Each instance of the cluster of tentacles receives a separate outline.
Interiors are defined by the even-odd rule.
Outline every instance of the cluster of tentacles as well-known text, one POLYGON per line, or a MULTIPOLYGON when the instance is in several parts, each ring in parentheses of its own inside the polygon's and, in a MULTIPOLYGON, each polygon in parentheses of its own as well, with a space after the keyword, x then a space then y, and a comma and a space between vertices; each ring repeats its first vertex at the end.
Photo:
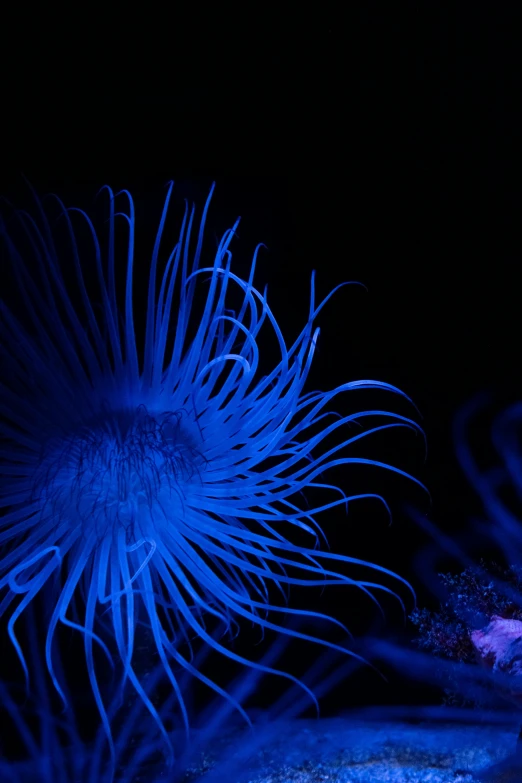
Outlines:
MULTIPOLYGON (((44 589, 48 612, 44 658, 54 686, 65 700, 65 689, 52 660, 58 625, 67 625, 82 634, 91 687, 111 744, 111 722, 98 679, 95 648, 121 669, 123 680, 130 683, 168 739, 135 664, 136 638, 145 626, 187 724, 178 671, 200 678, 226 698, 233 698, 199 671, 187 651, 194 636, 232 660, 270 673, 278 670, 244 658, 207 626, 209 618, 230 634, 244 620, 274 631, 308 639, 315 638, 278 622, 277 616, 306 614, 285 604, 289 585, 354 585, 376 602, 374 591, 391 589, 370 580, 351 580, 343 567, 354 562, 406 582, 385 569, 321 549, 317 513, 363 498, 381 498, 376 494, 347 493, 324 479, 329 467, 365 464, 408 475, 398 468, 357 455, 358 444, 374 432, 399 426, 420 431, 414 420, 378 408, 339 416, 328 408, 339 394, 370 388, 402 394, 389 384, 368 380, 347 383, 330 391, 304 391, 319 333, 314 322, 329 297, 317 304, 312 276, 308 318, 295 342, 288 347, 266 296, 253 285, 258 245, 246 280, 232 272, 230 248, 239 221, 223 235, 212 263, 202 266, 204 227, 212 190, 196 231, 194 208, 187 205, 174 249, 165 248, 163 237, 173 183, 169 184, 150 259, 142 335, 137 333, 136 303, 135 214, 131 194, 101 189, 109 214, 101 232, 85 211, 67 208, 53 195, 46 207, 35 195, 36 215, 14 209, 0 222, 0 235, 16 306, 8 300, 0 303, 0 446, 0 613, 7 618, 7 631, 28 676, 26 657, 16 634, 17 622, 44 589), (262 335, 269 329, 276 337, 279 355, 265 376, 259 370, 262 335), (310 509, 303 493, 310 488, 324 490, 324 502, 310 509), (309 536, 310 546, 294 543, 293 530, 309 536), (207 290, 202 309, 193 307, 197 290, 207 290), (121 228, 126 231, 122 261, 121 228), (274 601, 273 586, 283 599, 274 601)), ((351 654, 345 647, 317 638, 317 642, 351 654)))

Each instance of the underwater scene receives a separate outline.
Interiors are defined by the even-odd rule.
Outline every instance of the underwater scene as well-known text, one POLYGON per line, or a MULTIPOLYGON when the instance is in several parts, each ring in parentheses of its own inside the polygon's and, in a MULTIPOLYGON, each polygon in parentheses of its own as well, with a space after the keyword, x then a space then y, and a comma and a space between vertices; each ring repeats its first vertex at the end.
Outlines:
MULTIPOLYGON (((394 369, 371 359, 372 346, 387 345, 383 318, 368 328, 373 285, 342 275, 350 263, 336 269, 336 283, 326 289, 319 258, 314 270, 284 267, 284 254, 271 231, 275 254, 241 227, 249 216, 221 225, 218 182, 201 198, 201 188, 170 182, 156 194, 107 185, 81 191, 76 204, 60 193, 43 192, 24 179, 14 199, 3 199, 0 226, 3 289, 0 308, 0 479, 1 781, 56 783, 314 783, 522 781, 522 383, 500 398, 477 386, 443 402, 453 421, 443 439, 411 389, 396 385, 394 369), (430 433, 434 433, 436 465, 455 463, 455 472, 430 480, 430 433), (470 508, 460 520, 440 521, 440 507, 460 492, 455 509, 470 508)), ((427 370, 430 359, 412 356, 411 377, 427 370)), ((452 385, 449 377, 434 380, 434 400, 452 385)), ((388 296, 383 284, 375 308, 388 296)))

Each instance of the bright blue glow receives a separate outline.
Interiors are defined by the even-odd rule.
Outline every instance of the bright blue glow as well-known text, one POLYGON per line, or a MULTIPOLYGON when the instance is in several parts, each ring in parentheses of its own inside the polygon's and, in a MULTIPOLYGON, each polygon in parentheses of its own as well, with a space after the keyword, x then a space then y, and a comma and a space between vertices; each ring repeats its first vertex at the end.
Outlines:
POLYGON ((205 618, 213 614, 230 633, 240 619, 352 654, 346 648, 279 625, 276 613, 307 614, 269 599, 270 584, 284 592, 289 585, 355 585, 377 604, 373 591, 392 592, 378 582, 351 579, 337 570, 342 564, 359 564, 408 583, 383 567, 318 549, 321 532, 315 514, 362 498, 384 500, 377 494, 351 494, 324 482, 323 475, 331 466, 365 464, 412 478, 395 466, 357 456, 353 449, 370 434, 398 426, 420 431, 413 420, 384 410, 365 410, 340 417, 326 408, 341 392, 374 389, 403 394, 389 384, 368 380, 347 383, 331 391, 303 392, 319 334, 315 318, 338 287, 321 303, 316 303, 313 276, 308 318, 296 341, 288 348, 264 293, 253 287, 258 245, 246 280, 231 272, 231 245, 239 220, 223 236, 211 266, 200 267, 205 223, 213 188, 194 239, 195 208, 186 207, 176 246, 166 253, 161 244, 173 186, 170 182, 151 257, 143 340, 135 339, 135 209, 129 192, 99 191, 107 205, 106 242, 102 242, 90 217, 82 210, 68 209, 53 195, 58 219, 52 220, 36 196, 37 219, 21 211, 13 219, 31 253, 30 264, 9 224, 0 223, 0 233, 25 312, 23 326, 4 301, 0 307, 1 351, 7 370, 0 388, 1 444, 0 487, 0 582, 10 638, 27 673, 24 653, 16 637, 16 622, 44 586, 51 586, 52 612, 47 629, 45 660, 56 690, 66 699, 53 663, 53 637, 60 622, 82 633, 91 685, 108 736, 111 726, 99 685, 93 645, 118 664, 155 719, 161 721, 136 672, 134 654, 138 617, 149 626, 163 667, 188 723, 174 666, 181 667, 228 697, 179 652, 178 640, 196 636, 231 660, 296 680, 289 675, 241 657, 206 629, 205 618), (268 375, 258 373, 261 331, 272 329, 281 353, 268 375), (302 492, 312 487, 333 493, 330 501, 308 508, 302 492), (122 267, 115 233, 126 226, 127 240, 122 267), (310 536, 309 548, 292 543, 292 531, 298 528, 310 536), (198 288, 207 291, 202 311, 192 309, 198 288), (95 276, 96 297, 86 279, 95 276), (90 238, 79 243, 79 226, 90 238), (240 304, 230 310, 230 297, 240 304))

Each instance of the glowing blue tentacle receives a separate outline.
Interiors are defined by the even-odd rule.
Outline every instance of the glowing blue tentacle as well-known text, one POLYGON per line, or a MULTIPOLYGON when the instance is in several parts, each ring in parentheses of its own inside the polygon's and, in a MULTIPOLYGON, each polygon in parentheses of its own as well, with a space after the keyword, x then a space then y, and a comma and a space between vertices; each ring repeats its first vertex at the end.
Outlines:
MULTIPOLYGON (((92 643, 94 634, 93 633, 98 587, 95 579, 92 579, 89 586, 86 605, 85 616, 84 643, 88 674, 92 690, 104 731, 108 741, 111 760, 111 767, 113 771, 115 767, 115 751, 109 719, 102 697, 95 672, 92 643)), ((65 614, 66 609, 65 607, 62 614, 65 614)), ((63 694, 59 691, 63 699, 63 694)))
MULTIPOLYGON (((279 344, 281 355, 281 363, 264 379, 260 380, 258 387, 259 393, 263 391, 265 387, 269 385, 272 379, 280 375, 286 376, 288 369, 288 354, 283 336, 275 318, 262 295, 254 288, 250 288, 251 292, 254 297, 260 300, 265 314, 268 318, 274 330, 279 344)), ((226 271, 216 266, 212 268, 202 268, 198 270, 191 277, 207 272, 212 273, 213 277, 222 274, 226 271)), ((235 281, 245 291, 245 282, 232 272, 228 272, 227 275, 230 279, 235 281)))
MULTIPOLYGON (((246 314, 247 306, 249 307, 251 319, 248 329, 254 339, 258 330, 257 323, 257 309, 255 306, 255 301, 251 294, 258 254, 261 247, 266 247, 262 244, 258 244, 255 249, 250 269, 249 278, 246 284, 242 287, 245 293, 241 308, 236 318, 236 323, 242 323, 246 314), (256 328, 256 333, 253 332, 256 328)), ((229 344, 233 344, 237 335, 237 330, 233 330, 229 336, 229 344)), ((232 372, 231 379, 234 377, 232 372)))
POLYGON ((155 359, 155 354, 154 345, 156 340, 157 330, 157 323, 162 313, 156 314, 156 282, 157 266, 159 250, 167 215, 174 182, 170 182, 168 186, 158 230, 156 234, 151 260, 149 274, 146 323, 145 330, 145 348, 144 363, 142 377, 145 382, 152 383, 153 377, 153 367, 155 359))
MULTIPOLYGON (((64 692, 59 683, 54 672, 51 649, 55 629, 59 621, 64 621, 66 611, 71 601, 76 587, 82 576, 84 567, 95 545, 96 539, 95 535, 91 532, 81 550, 77 553, 75 562, 71 563, 71 569, 68 575, 49 622, 46 635, 45 652, 47 666, 49 673, 57 692, 62 700, 65 707, 66 701, 64 692)), ((79 535, 78 531, 74 531, 69 538, 73 539, 77 539, 79 535)))
POLYGON ((180 384, 179 391, 182 397, 188 396, 191 386, 196 375, 201 353, 204 346, 205 335, 212 316, 212 307, 215 297, 218 280, 218 276, 216 273, 218 269, 224 274, 230 274, 219 266, 228 246, 232 240, 234 233, 239 221, 237 221, 232 229, 226 232, 221 241, 216 256, 212 275, 203 313, 195 338, 191 345, 183 365, 183 376, 180 384))
MULTIPOLYGON (((234 538, 244 538, 244 532, 239 529, 232 530, 228 527, 212 520, 213 526, 197 516, 197 529, 189 528, 184 535, 200 545, 204 545, 205 551, 235 563, 242 568, 247 567, 245 562, 234 556, 228 554, 213 543, 212 539, 222 540, 232 545, 238 545, 234 538), (206 533, 205 537, 200 533, 206 533)), ((311 550, 286 542, 276 541, 249 531, 248 540, 254 543, 264 543, 275 548, 290 552, 308 554, 314 557, 335 560, 342 562, 364 566, 392 577, 402 583, 414 594, 413 590, 407 581, 395 573, 381 566, 355 558, 316 550, 311 550)), ((285 564, 297 567, 302 570, 315 572, 314 568, 305 564, 268 553, 263 557, 285 564)), ((261 574, 273 579, 277 578, 292 584, 321 584, 323 583, 284 577, 276 575, 269 571, 261 574)), ((355 582, 332 571, 324 571, 323 573, 335 577, 345 583, 355 584, 355 582)), ((242 541, 240 545, 243 551, 257 556, 257 550, 242 541)), ((260 569, 248 563, 248 569, 260 574, 260 569)))
POLYGON ((9 579, 9 586, 13 594, 17 594, 25 593, 24 597, 10 616, 8 623, 8 634, 22 666, 24 673, 27 691, 29 686, 29 673, 23 652, 14 632, 14 627, 15 623, 24 610, 28 607, 44 585, 49 577, 56 568, 56 564, 51 561, 41 571, 36 577, 34 577, 21 588, 16 581, 16 576, 23 570, 29 567, 50 551, 56 551, 59 557, 58 549, 55 547, 50 547, 45 550, 32 557, 28 562, 22 564, 10 572, 9 579))
MULTIPOLYGON (((225 252, 226 262, 223 276, 219 278, 213 275, 207 298, 205 309, 206 311, 207 307, 210 315, 209 321, 204 328, 202 323, 198 330, 198 337, 201 332, 201 344, 199 348, 191 347, 191 354, 196 359, 195 364, 194 375, 197 384, 197 379, 201 374, 202 369, 208 364, 216 335, 214 328, 216 322, 213 313, 222 313, 224 310, 225 299, 227 291, 228 276, 230 269, 232 257, 229 251, 225 252), (212 285, 215 281, 215 287, 212 291, 212 285), (213 301, 217 293, 217 301, 213 301)), ((221 371, 211 374, 204 385, 212 389, 221 371)), ((214 351, 219 355, 224 353, 224 346, 219 342, 214 351)))
POLYGON ((165 380, 167 388, 172 389, 176 388, 181 381, 176 375, 182 359, 189 317, 191 311, 193 290, 189 289, 187 293, 186 288, 188 257, 188 251, 194 216, 194 206, 191 210, 186 234, 183 247, 183 258, 181 266, 181 274, 178 315, 175 331, 173 349, 167 372, 166 371, 165 380))
POLYGON ((232 697, 226 690, 222 688, 185 659, 163 633, 162 644, 176 662, 180 664, 186 671, 205 684, 215 692, 222 696, 226 700, 243 716, 248 725, 252 725, 250 719, 241 704, 232 697))
POLYGON ((135 335, 133 304, 132 298, 133 294, 134 241, 134 228, 135 224, 134 205, 131 194, 126 190, 122 190, 115 196, 124 195, 127 197, 129 206, 129 215, 122 212, 114 213, 114 219, 119 216, 123 217, 128 224, 129 234, 127 250, 127 268, 125 292, 125 365, 129 364, 130 376, 133 382, 137 383, 139 376, 139 368, 135 335))
MULTIPOLYGON (((184 601, 169 573, 163 565, 161 561, 158 562, 158 570, 171 595, 175 598, 181 613, 187 623, 198 635, 201 638, 219 652, 232 660, 270 674, 275 674, 281 677, 288 679, 309 694, 309 695, 318 710, 318 704, 317 699, 310 689, 301 681, 286 672, 279 671, 263 665, 257 662, 252 662, 245 658, 224 647, 208 634, 204 628, 194 620, 193 616, 188 612, 184 601)), ((340 648, 343 652, 348 653, 344 648, 340 648)))
MULTIPOLYGON (((223 582, 217 582, 212 571, 199 555, 192 550, 184 541, 182 537, 176 537, 176 542, 197 567, 197 580, 199 584, 206 585, 210 595, 215 594, 217 586, 226 597, 228 605, 234 608, 237 613, 249 619, 255 619, 254 608, 319 618, 328 620, 342 629, 349 635, 351 635, 344 624, 324 614, 302 610, 295 610, 288 607, 281 607, 258 602, 252 599, 243 585, 243 597, 223 582), (247 603, 253 610, 247 614, 237 603, 247 603)), ((172 559, 168 550, 162 548, 161 553, 166 563, 172 567, 172 559)), ((187 590, 192 591, 188 582, 182 584, 187 590)), ((276 627, 265 623, 265 627, 276 627)), ((277 630, 281 630, 281 626, 277 626, 277 630)), ((316 637, 306 637, 310 640, 316 637)), ((347 582, 353 584, 352 579, 347 582)), ((245 560, 246 565, 250 561, 245 560)), ((244 570, 242 576, 246 575, 244 570)), ((224 602, 220 596, 220 600, 224 602)))
MULTIPOLYGON (((172 685, 177 698, 177 702, 180 708, 187 738, 190 732, 188 715, 182 693, 179 688, 179 685, 169 666, 165 653, 163 639, 164 635, 157 617, 155 602, 151 600, 152 594, 152 583, 148 571, 143 571, 140 576, 140 580, 143 584, 144 590, 143 595, 146 608, 148 612, 152 630, 156 644, 157 650, 166 673, 172 685)), ((178 592, 176 603, 181 614, 185 614, 186 610, 186 605, 178 592), (181 598, 182 606, 179 602, 181 598)), ((162 568, 162 561, 158 558, 156 566, 159 574, 163 577, 162 568)))
MULTIPOLYGON (((109 198, 109 215, 107 222, 109 228, 108 251, 107 255, 108 277, 108 292, 109 300, 108 311, 112 313, 114 318, 116 337, 119 335, 119 328, 117 316, 118 310, 116 293, 115 270, 114 228, 114 215, 115 217, 114 202, 115 198, 112 190, 109 186, 105 185, 97 192, 98 197, 102 192, 107 191, 109 198)), ((120 343, 119 339, 116 339, 113 347, 115 360, 120 371, 122 367, 122 356, 120 343)))
MULTIPOLYGON (((315 535, 321 534, 326 544, 328 543, 324 532, 320 526, 310 515, 315 514, 338 506, 342 504, 346 506, 353 501, 365 499, 375 499, 384 505, 389 517, 391 516, 391 511, 389 506, 383 497, 375 493, 360 493, 362 494, 352 495, 306 510, 302 510, 290 503, 285 499, 281 500, 282 503, 287 504, 295 509, 295 513, 291 514, 277 512, 277 510, 265 505, 259 505, 266 513, 263 521, 260 517, 255 517, 260 524, 266 524, 265 520, 280 522, 287 522, 315 535), (314 531, 299 521, 303 517, 309 519, 316 527, 318 531, 314 531)), ((330 485, 312 483, 307 486, 330 489, 338 489, 330 485)), ((280 538, 284 541, 284 536, 280 538)), ((276 535, 274 531, 271 532, 276 535)))
MULTIPOLYGON (((27 561, 33 558, 33 556, 39 557, 40 547, 44 548, 56 545, 60 542, 60 547, 62 558, 64 553, 64 544, 61 540, 62 536, 67 532, 67 526, 64 524, 56 529, 56 525, 52 525, 50 520, 47 525, 38 528, 31 538, 25 538, 20 545, 11 549, 2 559, 2 570, 4 573, 0 580, 0 586, 3 587, 8 584, 14 568, 16 572, 25 570, 27 561)), ((30 529, 28 524, 27 529, 30 529)), ((71 538, 70 541, 75 540, 71 538)))
MULTIPOLYGON (((398 427, 408 427, 416 431, 408 421, 403 419, 403 421, 376 426, 347 439, 316 458, 314 464, 315 468, 320 467, 325 472, 333 463, 328 459, 334 454, 357 441, 377 432, 398 427)), ((293 455, 283 463, 261 474, 265 480, 271 477, 279 478, 279 473, 301 463, 303 458, 302 454, 298 453, 293 455)), ((306 465, 294 471, 291 476, 292 487, 299 484, 303 476, 310 475, 318 475, 317 470, 312 470, 310 465, 306 465)), ((311 441, 311 448, 323 440, 322 433, 311 441)), ((254 476, 250 476, 248 480, 242 482, 242 486, 246 488, 250 484, 254 483, 254 476)), ((341 424, 336 424, 326 430, 333 432, 341 424)), ((280 455, 285 456, 287 452, 278 450, 274 456, 280 455)), ((365 414, 359 414, 352 417, 346 417, 350 420, 354 420, 365 414)), ((286 484, 290 484, 290 477, 285 477, 282 481, 286 484)), ((248 470, 248 466, 245 466, 245 474, 248 470)), ((373 464, 379 464, 374 461, 369 461, 373 464)), ((387 468, 394 469, 389 464, 387 468)), ((422 484, 418 483, 424 488, 422 484)))
MULTIPOLYGON (((394 419, 396 423, 366 430, 356 436, 345 440, 331 451, 321 456, 321 460, 330 454, 364 437, 378 429, 396 426, 403 426, 408 427, 418 432, 418 428, 414 422, 408 418, 395 414, 390 414, 384 411, 370 411, 366 412, 359 412, 342 418, 324 430, 329 435, 341 426, 368 416, 382 416, 394 419)), ((310 441, 305 441, 300 447, 302 451, 282 449, 273 450, 274 435, 269 431, 267 435, 259 438, 259 451, 271 447, 270 451, 272 456, 281 456, 286 457, 285 462, 261 474, 267 477, 301 462, 303 458, 303 451, 310 453, 312 449, 324 439, 323 430, 310 441), (286 454, 291 455, 287 459, 286 454)), ((311 420, 302 420, 291 429, 284 429, 285 440, 290 440, 301 431, 317 423, 311 420)), ((221 457, 222 452, 217 445, 213 449, 209 448, 208 453, 214 464, 224 462, 223 470, 228 471, 227 457, 221 457)), ((242 473, 247 473, 251 465, 257 465, 258 455, 247 460, 241 461, 242 473)), ((224 477, 217 466, 212 472, 212 479, 216 482, 224 477)), ((242 432, 237 438, 231 437, 230 442, 234 445, 240 445, 243 441, 242 432)), ((247 428, 253 433, 257 431, 257 420, 247 428)), ((248 486, 248 480, 242 486, 248 486)), ((255 476, 251 480, 255 483, 255 476)))
POLYGON ((157 390, 164 375, 166 343, 171 319, 171 312, 174 290, 180 258, 181 258, 182 240, 185 229, 187 210, 185 213, 180 233, 180 239, 169 257, 163 278, 160 292, 159 305, 161 308, 161 322, 157 332, 155 342, 156 346, 156 352, 154 363, 152 386, 157 390), (166 299, 164 302, 165 290, 167 283, 168 278, 168 286, 166 299))

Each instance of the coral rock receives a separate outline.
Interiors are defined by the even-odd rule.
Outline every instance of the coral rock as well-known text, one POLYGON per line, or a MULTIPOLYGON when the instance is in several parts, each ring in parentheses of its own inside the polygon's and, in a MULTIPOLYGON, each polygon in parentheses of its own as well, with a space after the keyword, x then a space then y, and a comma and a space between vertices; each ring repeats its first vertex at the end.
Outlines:
POLYGON ((471 635, 471 640, 482 665, 494 671, 510 675, 516 679, 508 692, 502 691, 502 695, 522 706, 522 621, 493 616, 488 626, 481 630, 474 630, 471 635))

